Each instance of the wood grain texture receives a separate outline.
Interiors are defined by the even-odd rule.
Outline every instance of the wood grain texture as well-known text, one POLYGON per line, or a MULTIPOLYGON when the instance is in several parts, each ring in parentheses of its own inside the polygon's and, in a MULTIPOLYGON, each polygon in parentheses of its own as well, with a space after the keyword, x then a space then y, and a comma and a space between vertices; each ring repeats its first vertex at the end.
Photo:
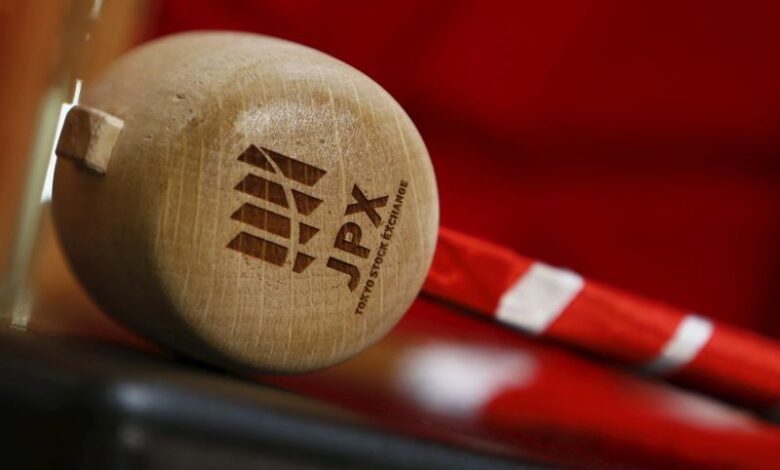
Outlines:
POLYGON ((102 308, 136 331, 182 353, 232 368, 282 372, 309 371, 345 360, 382 337, 401 317, 419 291, 432 258, 438 223, 438 201, 433 171, 423 141, 403 109, 380 87, 360 72, 320 52, 281 40, 241 33, 190 33, 157 40, 125 55, 86 93, 85 104, 123 120, 124 127, 116 142, 107 173, 101 176, 66 158, 58 162, 54 185, 54 216, 63 245, 77 275, 102 308))

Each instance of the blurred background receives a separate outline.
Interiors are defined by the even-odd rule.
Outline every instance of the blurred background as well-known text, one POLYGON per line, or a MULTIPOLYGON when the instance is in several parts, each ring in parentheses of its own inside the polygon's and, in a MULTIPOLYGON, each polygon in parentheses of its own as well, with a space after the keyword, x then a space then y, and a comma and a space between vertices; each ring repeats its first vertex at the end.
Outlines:
MULTIPOLYGON (((0 143, 0 273, 13 272, 20 222, 30 217, 33 268, 20 274, 31 293, 27 324, 31 331, 145 344, 99 313, 73 280, 62 258, 44 206, 39 231, 24 193, 42 183, 46 164, 34 159, 47 153, 58 112, 46 112, 49 101, 70 98, 78 78, 86 89, 114 57, 145 40, 186 30, 221 29, 248 31, 275 36, 317 48, 363 71, 389 91, 409 113, 428 145, 439 183, 442 225, 510 247, 522 254, 573 269, 595 279, 780 339, 780 244, 780 4, 769 1, 577 1, 527 2, 426 1, 358 2, 247 0, 126 0, 33 2, 4 0, 0 4, 0 143)), ((563 349, 518 338, 422 298, 388 340, 342 367, 298 378, 264 379, 276 385, 355 411, 395 429, 493 453, 583 468, 680 466, 770 468, 780 434, 775 427, 724 405, 620 372, 592 358, 582 359, 563 349), (526 407, 509 412, 504 408, 478 426, 436 400, 426 409, 389 371, 413 350, 480 351, 492 358, 494 346, 546 377, 534 392, 519 399, 526 407), (666 397, 687 415, 651 411, 666 397), (611 416, 591 411, 607 401, 615 405, 611 416), (555 395, 562 387, 579 393, 555 395)))

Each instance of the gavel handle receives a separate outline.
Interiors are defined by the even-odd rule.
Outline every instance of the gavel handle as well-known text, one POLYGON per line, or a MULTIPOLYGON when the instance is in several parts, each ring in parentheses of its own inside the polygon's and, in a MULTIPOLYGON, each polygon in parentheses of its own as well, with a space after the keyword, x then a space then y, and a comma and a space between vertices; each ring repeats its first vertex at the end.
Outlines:
POLYGON ((512 250, 442 227, 434 260, 423 289, 428 295, 455 304, 531 335, 546 338, 626 364, 645 372, 671 378, 692 388, 762 411, 778 412, 780 403, 780 343, 753 332, 716 322, 694 313, 622 291, 588 279, 570 271, 553 267, 519 255, 512 250))

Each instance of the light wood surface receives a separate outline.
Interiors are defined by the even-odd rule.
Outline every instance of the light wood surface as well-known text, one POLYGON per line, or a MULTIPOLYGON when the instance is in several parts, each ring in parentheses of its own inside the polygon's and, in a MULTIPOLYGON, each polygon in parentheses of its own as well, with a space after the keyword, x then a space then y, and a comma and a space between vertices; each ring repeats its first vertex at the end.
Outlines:
POLYGON ((399 319, 419 291, 432 258, 438 223, 438 201, 433 171, 423 142, 408 116, 384 90, 360 72, 320 52, 282 40, 241 33, 192 33, 156 40, 122 57, 87 93, 83 104, 125 123, 106 161, 105 175, 94 171, 78 160, 59 158, 54 185, 54 216, 63 245, 77 276, 103 309, 141 334, 185 354, 231 368, 281 372, 312 370, 345 360, 382 337, 399 319))

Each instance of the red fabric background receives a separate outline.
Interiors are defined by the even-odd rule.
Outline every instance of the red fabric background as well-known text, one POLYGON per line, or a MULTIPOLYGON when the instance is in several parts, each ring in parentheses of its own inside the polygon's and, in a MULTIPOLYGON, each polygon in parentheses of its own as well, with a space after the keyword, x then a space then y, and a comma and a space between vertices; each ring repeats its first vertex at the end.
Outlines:
POLYGON ((386 2, 168 0, 162 3, 155 36, 190 29, 236 29, 278 36, 318 48, 361 69, 390 91, 416 121, 429 147, 438 176, 444 225, 506 245, 531 257, 567 266, 596 279, 780 337, 780 295, 775 287, 780 273, 780 46, 780 6, 777 2, 661 1, 657 2, 581 1, 529 2, 398 1, 386 2))

